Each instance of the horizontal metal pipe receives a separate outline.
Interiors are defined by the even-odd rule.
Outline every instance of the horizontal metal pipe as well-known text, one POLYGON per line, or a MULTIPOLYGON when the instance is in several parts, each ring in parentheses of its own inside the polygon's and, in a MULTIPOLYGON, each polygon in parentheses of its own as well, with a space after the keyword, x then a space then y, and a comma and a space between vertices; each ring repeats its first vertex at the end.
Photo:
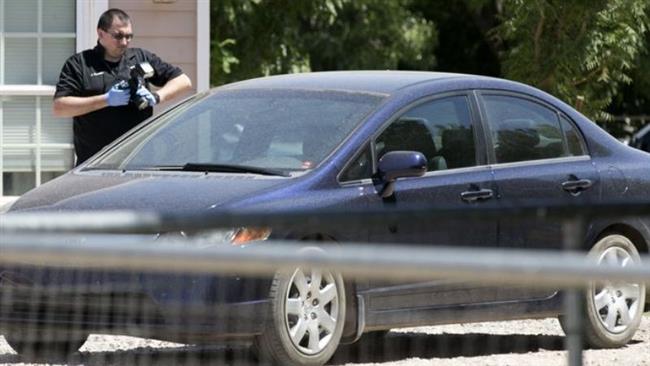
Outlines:
POLYGON ((250 226, 294 227, 298 225, 303 228, 321 228, 335 225, 339 227, 349 227, 353 225, 386 226, 403 222, 430 224, 431 220, 442 219, 446 220, 453 219, 472 221, 503 219, 518 219, 525 218, 543 221, 550 219, 561 220, 578 216, 603 218, 607 217, 644 216, 650 217, 650 202, 637 202, 604 204, 524 206, 512 207, 503 207, 471 206, 447 208, 436 205, 413 205, 405 208, 309 210, 286 212, 275 212, 271 215, 267 212, 199 212, 192 214, 180 214, 136 211, 42 212, 8 213, 0 216, 0 233, 25 231, 38 232, 46 231, 57 232, 109 232, 120 233, 157 232, 250 226))
POLYGON ((291 269, 297 266, 317 266, 339 271, 348 277, 355 277, 400 280, 406 279, 417 280, 452 279, 484 284, 505 285, 525 285, 535 287, 580 287, 591 281, 609 281, 650 282, 650 257, 644 257, 642 265, 623 268, 604 265, 597 266, 580 253, 470 248, 428 247, 397 245, 348 244, 322 247, 322 242, 305 242, 267 241, 239 247, 224 243, 215 244, 196 240, 153 240, 151 236, 119 235, 49 235, 3 234, 0 247, 0 262, 4 265, 37 265, 76 268, 143 272, 188 273, 222 273, 246 275, 271 274, 280 269, 291 269), (309 250, 320 245, 323 250, 309 250))
POLYGON ((132 232, 138 228, 149 229, 159 228, 162 223, 159 215, 155 213, 140 213, 133 211, 94 211, 92 212, 52 212, 30 213, 10 213, 0 215, 0 234, 11 232, 116 232, 132 232))

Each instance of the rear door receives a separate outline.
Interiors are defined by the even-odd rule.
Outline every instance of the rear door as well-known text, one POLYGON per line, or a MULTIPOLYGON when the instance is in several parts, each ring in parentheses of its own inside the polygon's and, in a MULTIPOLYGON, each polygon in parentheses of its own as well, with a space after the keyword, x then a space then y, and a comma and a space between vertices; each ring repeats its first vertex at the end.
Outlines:
MULTIPOLYGON (((600 201, 600 186, 599 175, 588 153, 583 139, 575 124, 559 111, 539 100, 515 94, 482 92, 480 98, 490 161, 496 185, 496 196, 500 204, 505 207, 529 205, 574 204, 596 202, 600 201)), ((499 246, 508 248, 541 249, 562 249, 562 230, 561 221, 553 218, 540 219, 517 219, 507 218, 499 221, 499 246)), ((523 291, 519 289, 503 288, 501 297, 520 297, 549 295, 548 291, 523 291), (504 293, 511 290, 511 294, 504 293)))

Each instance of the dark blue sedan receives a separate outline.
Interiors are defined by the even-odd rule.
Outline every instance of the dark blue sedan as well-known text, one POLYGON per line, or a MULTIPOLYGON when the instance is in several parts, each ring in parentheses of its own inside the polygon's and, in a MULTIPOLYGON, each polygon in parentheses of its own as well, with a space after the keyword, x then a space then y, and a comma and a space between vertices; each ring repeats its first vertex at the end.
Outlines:
MULTIPOLYGON (((126 209, 181 213, 218 212, 376 209, 387 206, 403 208, 424 203, 446 207, 511 206, 541 203, 576 204, 646 198, 650 191, 650 154, 625 146, 560 100, 526 85, 488 77, 442 73, 373 71, 293 74, 250 80, 228 85, 198 95, 134 129, 76 169, 24 195, 12 206, 12 211, 31 210, 63 211, 126 209)), ((76 349, 90 332, 125 333, 185 341, 243 337, 252 340, 261 355, 280 365, 322 365, 333 355, 339 343, 356 340, 362 333, 416 325, 553 316, 562 313, 558 291, 470 286, 459 282, 393 283, 344 279, 338 272, 299 268, 266 281, 236 277, 202 278, 147 274, 134 277, 106 274, 43 276, 31 279, 24 273, 14 275, 25 284, 61 284, 67 279, 94 281, 113 291, 74 296, 89 300, 83 316, 78 316, 79 305, 51 290, 38 299, 54 314, 48 318, 26 311, 1 311, 2 333, 19 352, 39 345, 42 350, 76 349), (39 331, 73 323, 75 328, 54 341, 37 336, 57 334, 39 331), (129 299, 148 312, 124 313, 118 299, 129 299), (40 329, 27 338, 25 328, 40 329), (92 316, 109 310, 112 316, 92 316)), ((561 249, 561 231, 558 222, 515 222, 498 218, 472 223, 434 222, 424 226, 406 222, 384 227, 333 228, 316 232, 246 227, 219 232, 219 238, 237 244, 274 238, 322 240, 324 246, 339 242, 391 242, 544 249, 561 249)), ((586 296, 585 323, 587 343, 597 347, 617 347, 627 343, 638 328, 645 304, 645 285, 630 283, 591 284, 586 296)), ((625 266, 640 262, 640 253, 647 253, 650 246, 650 223, 638 218, 596 220, 590 223, 582 245, 596 261, 625 266)), ((13 291, 14 309, 21 310, 17 289, 13 291)))

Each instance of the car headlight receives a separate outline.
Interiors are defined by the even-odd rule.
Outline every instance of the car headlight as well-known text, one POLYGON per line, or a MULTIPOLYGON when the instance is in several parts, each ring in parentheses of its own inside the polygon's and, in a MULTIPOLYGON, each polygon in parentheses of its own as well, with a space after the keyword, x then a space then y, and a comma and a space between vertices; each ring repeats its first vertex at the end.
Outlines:
POLYGON ((207 247, 221 244, 242 245, 254 241, 263 241, 269 238, 272 231, 269 227, 241 227, 239 228, 214 230, 203 231, 192 234, 188 234, 184 232, 168 233, 161 235, 160 238, 177 238, 182 237, 187 239, 198 247, 207 247))
POLYGON ((242 227, 234 230, 234 234, 232 236, 231 243, 234 245, 241 245, 253 241, 263 241, 268 239, 271 234, 272 230, 267 227, 242 227))

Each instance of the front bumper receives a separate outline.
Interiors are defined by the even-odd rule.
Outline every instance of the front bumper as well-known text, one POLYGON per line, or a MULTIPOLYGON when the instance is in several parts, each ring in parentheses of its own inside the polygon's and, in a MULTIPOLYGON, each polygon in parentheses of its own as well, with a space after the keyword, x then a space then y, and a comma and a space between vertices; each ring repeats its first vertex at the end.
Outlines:
POLYGON ((250 337, 260 333, 266 320, 269 303, 261 289, 268 289, 266 280, 248 280, 247 293, 241 293, 242 280, 236 277, 223 279, 203 277, 182 278, 169 282, 169 276, 139 275, 129 277, 138 281, 128 283, 122 282, 113 284, 85 283, 49 284, 0 282, 0 333, 22 331, 33 329, 40 332, 51 331, 57 334, 83 334, 96 333, 121 334, 182 342, 250 337), (210 291, 205 291, 211 285, 217 285, 210 291))

